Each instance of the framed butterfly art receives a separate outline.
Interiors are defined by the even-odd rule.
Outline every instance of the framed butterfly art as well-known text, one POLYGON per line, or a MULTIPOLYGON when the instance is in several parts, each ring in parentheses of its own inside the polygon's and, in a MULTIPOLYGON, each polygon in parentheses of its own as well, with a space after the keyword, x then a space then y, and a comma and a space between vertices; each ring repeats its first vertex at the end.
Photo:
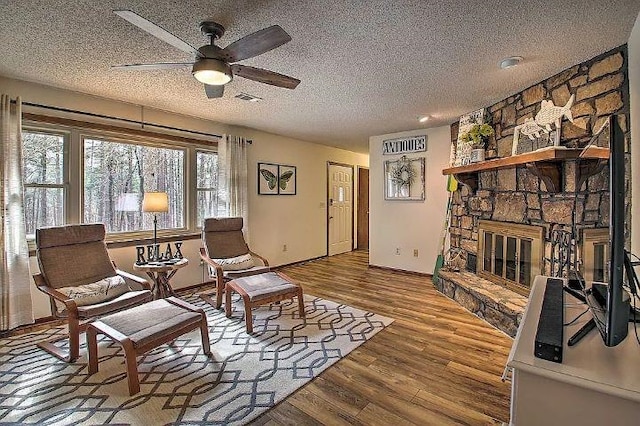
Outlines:
POLYGON ((296 166, 282 165, 268 163, 258 163, 258 195, 296 195, 296 166))

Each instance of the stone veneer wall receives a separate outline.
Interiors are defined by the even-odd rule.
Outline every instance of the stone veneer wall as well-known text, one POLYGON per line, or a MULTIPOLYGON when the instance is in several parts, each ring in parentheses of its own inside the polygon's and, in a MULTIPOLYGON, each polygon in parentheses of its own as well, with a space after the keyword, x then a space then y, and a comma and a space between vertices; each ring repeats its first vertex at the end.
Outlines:
MULTIPOLYGON (((480 172, 478 190, 474 193, 465 185, 461 185, 454 195, 450 228, 451 246, 461 248, 467 253, 477 254, 478 232, 478 221, 483 219, 543 226, 546 238, 543 274, 556 275, 558 271, 551 271, 552 244, 549 240, 554 229, 570 231, 575 208, 579 229, 605 227, 609 224, 608 168, 593 176, 576 192, 574 175, 575 161, 566 161, 563 166, 566 179, 559 193, 553 194, 547 192, 544 184, 523 166, 503 170, 480 172)), ((506 157, 511 155, 514 127, 535 116, 543 99, 552 99, 555 105, 563 107, 574 93, 575 100, 572 110, 574 123, 562 120, 561 145, 569 147, 584 147, 590 139, 594 130, 599 129, 606 117, 612 114, 620 114, 619 122, 629 141, 629 95, 627 65, 627 46, 623 45, 588 61, 574 66, 488 107, 495 136, 489 148, 497 150, 498 157, 506 157)), ((627 218, 630 218, 630 166, 629 142, 627 142, 627 218)), ((458 123, 451 125, 452 142, 456 140, 458 123)), ((630 234, 630 220, 627 220, 627 242, 630 234)))

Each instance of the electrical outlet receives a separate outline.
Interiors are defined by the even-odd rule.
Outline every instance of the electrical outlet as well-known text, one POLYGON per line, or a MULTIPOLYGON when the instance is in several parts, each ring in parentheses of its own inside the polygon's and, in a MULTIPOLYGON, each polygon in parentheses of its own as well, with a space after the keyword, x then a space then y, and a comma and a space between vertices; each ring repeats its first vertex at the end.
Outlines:
POLYGON ((413 253, 414 257, 418 257, 419 255, 418 249, 414 249, 413 253))
POLYGON ((396 248, 396 252, 395 253, 396 255, 400 255, 401 254, 400 252, 400 248, 396 248))
POLYGON ((285 252, 287 251, 287 245, 285 244, 284 243, 282 251, 285 252))

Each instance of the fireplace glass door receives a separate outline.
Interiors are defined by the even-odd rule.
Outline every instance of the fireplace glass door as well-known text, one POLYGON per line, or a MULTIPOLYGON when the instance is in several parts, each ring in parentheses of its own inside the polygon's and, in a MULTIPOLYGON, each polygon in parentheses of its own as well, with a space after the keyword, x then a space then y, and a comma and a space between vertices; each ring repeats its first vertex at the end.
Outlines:
POLYGON ((478 274, 483 277, 499 284, 504 285, 522 294, 527 294, 535 275, 540 274, 542 230, 538 227, 503 223, 499 222, 481 221, 479 229, 479 256, 482 261, 478 274))
POLYGON ((586 281, 607 282, 609 274, 610 255, 609 232, 609 228, 595 228, 593 229, 584 229, 583 232, 581 256, 581 272, 586 281))

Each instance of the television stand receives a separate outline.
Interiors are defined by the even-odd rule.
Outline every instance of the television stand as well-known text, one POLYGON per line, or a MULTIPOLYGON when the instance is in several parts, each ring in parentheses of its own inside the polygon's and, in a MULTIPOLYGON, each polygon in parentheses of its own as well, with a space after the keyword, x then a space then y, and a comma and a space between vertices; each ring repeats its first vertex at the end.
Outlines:
MULTIPOLYGON (((600 426, 604 424, 637 424, 640 411, 640 369, 637 364, 640 357, 640 345, 631 335, 615 347, 606 347, 599 333, 589 333, 576 346, 563 345, 563 360, 561 364, 534 357, 534 343, 547 277, 537 276, 534 281, 528 303, 510 353, 507 365, 513 369, 510 425, 522 426, 578 423, 582 426, 600 426)), ((578 299, 566 294, 565 318, 573 319, 584 310, 584 306, 572 303, 578 299)), ((587 315, 566 328, 565 335, 571 336, 590 319, 587 315)), ((637 325, 629 323, 630 331, 637 325)))
POLYGON ((573 346, 579 342, 583 338, 592 330, 596 327, 596 321, 592 318, 570 338, 567 342, 568 346, 573 346))

